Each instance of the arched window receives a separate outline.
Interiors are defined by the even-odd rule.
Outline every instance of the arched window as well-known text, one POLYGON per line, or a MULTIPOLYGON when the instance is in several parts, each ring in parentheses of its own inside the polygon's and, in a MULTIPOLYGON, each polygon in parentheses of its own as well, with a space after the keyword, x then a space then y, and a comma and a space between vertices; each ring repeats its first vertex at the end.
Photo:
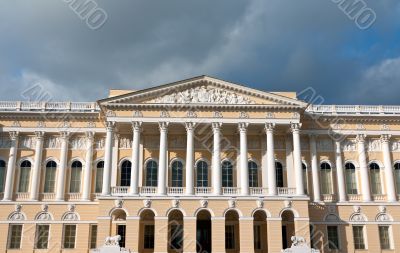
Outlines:
POLYGON ((276 162, 275 164, 276 170, 276 186, 279 187, 284 187, 283 172, 283 167, 281 163, 280 162, 276 162))
POLYGON ((331 177, 332 171, 331 167, 328 163, 324 162, 320 164, 321 172, 321 186, 322 194, 332 194, 332 175, 331 177))
POLYGON ((6 173, 6 165, 5 161, 1 160, 0 161, 0 192, 4 192, 5 179, 6 173))
POLYGON ((71 166, 71 170, 70 187, 70 193, 79 193, 81 188, 81 181, 82 167, 82 163, 79 161, 74 161, 71 166))
POLYGON ((371 188, 372 194, 382 194, 381 180, 380 177, 380 169, 379 165, 375 163, 371 163, 369 166, 370 170, 370 174, 371 188))
POLYGON ((183 187, 183 165, 181 161, 177 161, 177 160, 173 162, 171 166, 171 186, 174 187, 183 187))
POLYGON ((157 176, 158 170, 158 165, 156 161, 152 160, 151 160, 147 162, 146 167, 146 186, 150 186, 155 187, 157 186, 157 180, 158 174, 157 176))
POLYGON ((345 166, 345 172, 346 186, 346 190, 347 194, 358 194, 356 179, 356 174, 355 167, 353 163, 346 163, 345 166))
POLYGON ((258 168, 257 164, 253 161, 249 161, 248 163, 249 177, 249 187, 258 187, 258 168))
POLYGON ((208 187, 208 164, 204 161, 199 161, 197 164, 196 168, 197 172, 196 186, 199 187, 208 187))
POLYGON ((308 192, 308 180, 307 171, 307 167, 304 162, 303 164, 302 162, 302 171, 304 186, 304 191, 306 195, 308 192))
POLYGON ((99 161, 97 164, 96 168, 95 185, 95 193, 101 193, 102 191, 103 178, 104 166, 104 161, 99 161))
POLYGON ((131 174, 131 162, 127 160, 126 160, 122 163, 121 168, 120 185, 121 186, 130 186, 131 174))
POLYGON ((233 187, 233 167, 231 163, 232 162, 227 161, 223 161, 222 164, 222 187, 233 187))
POLYGON ((20 168, 20 174, 19 179, 18 192, 28 192, 29 190, 30 173, 31 169, 31 162, 26 160, 22 162, 20 168))
POLYGON ((395 179, 396 185, 396 189, 398 194, 400 194, 400 163, 395 163, 394 168, 395 179))
POLYGON ((54 161, 48 161, 46 164, 45 178, 44 181, 44 192, 47 193, 54 193, 55 191, 55 184, 57 167, 57 163, 54 161))

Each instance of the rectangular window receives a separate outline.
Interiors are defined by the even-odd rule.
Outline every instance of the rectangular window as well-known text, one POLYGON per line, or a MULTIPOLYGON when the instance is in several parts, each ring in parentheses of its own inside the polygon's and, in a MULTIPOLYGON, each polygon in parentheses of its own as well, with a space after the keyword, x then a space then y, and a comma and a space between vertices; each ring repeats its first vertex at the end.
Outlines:
POLYGON ((261 250, 261 225, 256 225, 253 227, 254 233, 254 249, 257 250, 261 250))
POLYGON ((22 233, 22 231, 23 225, 21 225, 11 224, 9 228, 8 241, 8 249, 19 249, 21 245, 22 233))
POLYGON ((75 248, 76 230, 76 225, 64 225, 63 230, 63 248, 67 249, 71 249, 75 248))
POLYGON ((81 182, 81 168, 72 168, 71 171, 70 189, 70 193, 78 193, 80 192, 81 182))
POLYGON ((179 225, 171 225, 170 238, 170 249, 173 249, 178 250, 182 249, 183 237, 183 226, 178 224, 179 225))
POLYGON ((338 227, 336 226, 327 226, 328 238, 328 245, 329 249, 339 249, 339 242, 338 227))
POLYGON ((30 172, 30 167, 21 167, 20 171, 19 184, 18 188, 18 192, 22 192, 23 193, 28 192, 29 188, 30 172))
POLYGON ((346 183, 346 190, 347 194, 358 194, 356 180, 356 176, 355 169, 347 169, 345 170, 346 176, 345 175, 346 183))
POLYGON ((45 177, 44 192, 47 193, 54 193, 55 191, 55 182, 56 172, 56 168, 52 167, 47 167, 46 170, 45 177))
POLYGON ((353 235, 354 245, 355 249, 365 249, 364 234, 364 227, 362 226, 353 226, 353 235))
POLYGON ((48 248, 49 230, 50 226, 48 225, 37 225, 36 228, 35 247, 37 249, 46 249, 48 248))
POLYGON ((379 234, 381 249, 391 249, 390 236, 389 230, 389 226, 379 226, 379 234))
POLYGON ((235 232, 234 225, 226 225, 225 228, 225 249, 235 249, 235 235, 234 230, 235 232))
POLYGON ((95 249, 97 246, 97 225, 90 225, 90 239, 89 248, 91 249, 95 249))
POLYGON ((144 225, 144 248, 147 249, 154 249, 154 225, 144 225))

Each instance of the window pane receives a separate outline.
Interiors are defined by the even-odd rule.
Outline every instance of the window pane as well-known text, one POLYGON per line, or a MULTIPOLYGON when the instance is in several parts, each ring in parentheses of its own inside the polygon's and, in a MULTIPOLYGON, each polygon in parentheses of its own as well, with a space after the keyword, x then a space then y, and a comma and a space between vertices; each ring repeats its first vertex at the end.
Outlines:
POLYGON ((76 161, 72 164, 71 168, 71 172, 70 187, 70 192, 72 193, 76 193, 80 192, 81 182, 82 165, 80 162, 76 161))
POLYGON ((256 163, 252 161, 250 161, 248 162, 249 178, 249 187, 258 187, 258 168, 256 163))
POLYGON ((329 249, 339 249, 339 244, 338 227, 336 226, 328 226, 327 228, 328 236, 328 240, 329 246, 328 244, 329 249))
POLYGON ((307 171, 307 167, 303 162, 302 165, 303 177, 304 187, 304 191, 306 195, 308 192, 308 180, 307 171))
POLYGON ((37 225, 36 230, 36 243, 35 248, 38 249, 47 249, 48 247, 49 229, 49 225, 37 225))
POLYGON ((147 249, 154 249, 154 225, 145 225, 144 228, 144 248, 147 249))
POLYGON ((121 175, 120 182, 120 186, 130 186, 131 174, 131 162, 129 161, 125 161, 122 163, 121 170, 121 175))
POLYGON ((234 225, 226 225, 225 228, 225 249, 235 249, 235 242, 234 225))
POLYGON ((396 163, 394 167, 395 180, 396 184, 396 189, 398 194, 400 194, 400 163, 396 163))
POLYGON ((261 225, 254 225, 253 229, 254 231, 254 249, 259 250, 261 250, 261 225))
POLYGON ((0 192, 4 192, 4 187, 5 183, 6 165, 4 161, 2 160, 0 160, 0 192))
POLYGON ((332 187, 331 166, 327 163, 322 163, 321 166, 321 188, 322 194, 332 194, 332 187))
POLYGON ((19 249, 21 245, 22 233, 22 225, 10 225, 8 239, 8 248, 11 249, 19 249))
POLYGON ((171 225, 170 238, 170 248, 173 249, 177 250, 182 249, 183 243, 183 226, 181 225, 171 225))
POLYGON ((232 164, 228 161, 224 161, 222 164, 222 187, 233 187, 233 168, 232 164))
POLYGON ((196 186, 199 187, 208 187, 208 164, 204 161, 199 161, 197 164, 197 182, 196 186))
POLYGON ((45 179, 44 186, 44 192, 47 193, 51 193, 55 192, 55 183, 57 164, 53 161, 49 161, 46 165, 45 179))
POLYGON ((363 230, 363 226, 353 226, 353 235, 354 245, 355 249, 365 249, 364 238, 363 230))
POLYGON ((102 189, 103 180, 104 162, 105 161, 101 161, 97 163, 96 175, 95 188, 95 193, 101 193, 102 189))
POLYGON ((89 244, 90 249, 93 249, 97 247, 97 225, 91 225, 90 228, 90 246, 89 244))
POLYGON ((380 170, 379 165, 378 165, 375 163, 371 163, 369 167, 370 167, 370 174, 371 186, 371 190, 373 194, 382 194, 381 180, 380 177, 380 170))
POLYGON ((379 226, 379 233, 381 249, 391 249, 390 240, 389 230, 389 226, 379 226))
POLYGON ((357 186, 356 181, 356 175, 355 166, 351 163, 346 163, 345 166, 345 172, 346 186, 346 190, 347 194, 358 194, 357 186))
POLYGON ((174 161, 172 164, 172 173, 171 178, 172 182, 171 186, 174 187, 183 187, 183 166, 182 162, 178 161, 174 161))
POLYGON ((29 184, 30 176, 31 164, 29 161, 26 161, 22 162, 20 170, 20 176, 19 181, 18 192, 28 192, 29 190, 29 184))
POLYGON ((276 186, 279 187, 284 187, 283 178, 283 168, 281 163, 277 162, 276 161, 275 167, 276 165, 276 186))
POLYGON ((150 186, 154 187, 157 186, 157 174, 158 166, 156 162, 154 161, 149 161, 146 165, 146 186, 150 186))
POLYGON ((75 248, 76 227, 76 226, 77 225, 64 225, 63 234, 63 248, 70 249, 75 248))

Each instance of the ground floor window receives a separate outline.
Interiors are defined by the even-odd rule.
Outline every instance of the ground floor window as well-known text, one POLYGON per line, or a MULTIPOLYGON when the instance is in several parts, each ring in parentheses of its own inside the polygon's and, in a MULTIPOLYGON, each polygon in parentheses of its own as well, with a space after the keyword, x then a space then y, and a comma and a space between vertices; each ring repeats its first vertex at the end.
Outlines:
POLYGON ((329 249, 339 249, 339 242, 338 227, 336 226, 329 226, 327 227, 328 239, 328 245, 329 249))
POLYGON ((262 246, 261 241, 261 225, 256 225, 252 228, 254 228, 254 249, 256 250, 260 250, 262 249, 261 244, 262 246))
POLYGON ((63 230, 63 248, 67 249, 71 249, 75 248, 76 232, 76 225, 72 225, 68 224, 69 225, 64 225, 63 230))
POLYGON ((379 226, 379 234, 381 249, 391 249, 391 242, 390 237, 389 226, 379 226))
POLYGON ((181 225, 171 225, 170 236, 171 240, 170 247, 172 249, 178 250, 182 249, 183 243, 183 226, 181 225))
POLYGON ((92 249, 96 248, 97 246, 97 225, 91 225, 90 228, 90 243, 89 248, 92 249))
POLYGON ((235 229, 234 225, 226 225, 225 228, 225 248, 228 249, 235 249, 235 229))
POLYGON ((8 249, 19 249, 21 246, 22 233, 23 225, 21 225, 11 224, 9 228, 8 243, 8 249))
POLYGON ((48 247, 49 232, 50 226, 48 225, 37 225, 36 228, 35 249, 47 249, 48 247))
POLYGON ((154 249, 154 225, 145 225, 144 228, 144 248, 147 249, 154 249))
POLYGON ((364 231, 364 227, 362 226, 353 226, 353 232, 354 248, 357 249, 363 249, 367 248, 365 246, 364 231))

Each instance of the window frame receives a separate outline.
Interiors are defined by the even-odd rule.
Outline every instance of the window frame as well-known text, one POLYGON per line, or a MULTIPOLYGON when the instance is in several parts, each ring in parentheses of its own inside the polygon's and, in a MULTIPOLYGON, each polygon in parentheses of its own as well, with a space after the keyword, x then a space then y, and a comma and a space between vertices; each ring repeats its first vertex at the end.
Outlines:
POLYGON ((55 193, 56 189, 56 182, 58 165, 57 162, 51 159, 47 161, 46 162, 44 169, 43 188, 43 192, 46 193, 55 193), (48 178, 49 173, 48 172, 49 170, 53 170, 54 168, 54 172, 51 174, 50 178, 53 179, 49 181, 48 178), (49 164, 51 163, 55 163, 55 167, 50 167, 49 164))
POLYGON ((146 161, 145 166, 145 176, 144 180, 145 186, 150 187, 157 187, 158 185, 158 168, 159 166, 158 161, 157 161, 154 159, 150 159, 146 161), (153 167, 149 167, 149 164, 154 164, 157 166, 153 167), (149 172, 150 169, 151 174, 149 172), (150 178, 149 175, 149 173, 150 174, 150 178))
POLYGON ((327 225, 327 230, 328 248, 331 250, 340 250, 341 248, 340 237, 339 226, 337 225, 327 225), (330 228, 335 228, 335 231, 336 235, 331 235, 330 237, 330 228), (335 240, 333 241, 329 238, 333 236, 334 238, 335 236, 337 237, 333 239, 335 240), (333 246, 335 247, 330 247, 333 246))
POLYGON ((379 240, 380 244, 380 249, 383 250, 392 250, 394 245, 393 243, 392 230, 392 226, 388 225, 378 225, 379 240), (387 236, 388 246, 387 248, 383 247, 381 233, 381 228, 387 228, 387 236))
POLYGON ((279 161, 275 161, 275 165, 276 179, 276 186, 279 187, 284 187, 284 174, 283 163, 279 161), (278 166, 279 165, 281 166, 278 166))
POLYGON ((120 165, 119 186, 123 186, 128 187, 131 185, 132 165, 131 161, 128 160, 128 159, 124 159, 121 163, 120 165), (128 166, 129 165, 131 166, 128 166))
POLYGON ((253 160, 249 160, 248 163, 248 169, 249 183, 249 187, 259 187, 259 170, 257 162, 256 162, 253 160), (255 167, 251 167, 250 165, 252 164, 256 166, 255 167))
POLYGON ((200 160, 196 162, 196 187, 209 187, 210 183, 209 185, 209 164, 207 161, 203 160, 200 160), (205 164, 205 169, 204 166, 200 168, 199 165, 201 164, 205 164), (200 185, 199 183, 200 181, 200 185))
POLYGON ((62 237, 62 249, 74 249, 76 248, 77 232, 77 224, 63 224, 62 237), (72 247, 66 247, 66 227, 74 227, 74 238, 72 247))
POLYGON ((94 192, 97 193, 101 193, 102 191, 103 180, 104 172, 104 162, 103 160, 99 160, 98 162, 97 160, 96 166, 94 188, 94 192), (101 170, 101 173, 99 173, 99 170, 101 170), (102 166, 98 166, 101 164, 102 164, 102 166))
POLYGON ((45 224, 39 223, 37 224, 36 225, 35 236, 35 240, 34 249, 40 249, 40 250, 44 249, 48 249, 49 244, 50 232, 50 224, 45 224), (47 234, 46 247, 38 247, 39 239, 40 239, 39 237, 40 235, 38 234, 39 230, 39 226, 40 227, 42 226, 46 226, 48 227, 47 234))
POLYGON ((23 236, 24 225, 22 224, 9 224, 8 229, 7 247, 8 250, 14 250, 21 249, 22 244, 23 236), (12 241, 13 232, 12 229, 14 227, 20 227, 20 235, 18 236, 19 238, 18 247, 11 247, 12 241))
POLYGON ((354 249, 357 250, 364 250, 368 249, 366 241, 366 230, 364 225, 353 225, 352 228, 353 239, 354 249), (362 235, 362 242, 356 242, 356 239, 355 228, 361 228, 361 230, 362 230, 360 234, 362 235), (358 247, 362 245, 364 247, 358 247))
POLYGON ((5 187, 5 183, 7 170, 7 163, 2 159, 0 159, 0 192, 4 192, 5 187), (3 178, 2 179, 1 181, 1 174, 3 178), (4 163, 4 166, 2 166, 2 163, 4 163))
POLYGON ((226 188, 233 187, 234 187, 234 173, 233 164, 231 161, 227 160, 223 160, 221 163, 221 173, 222 187, 228 187, 226 188))
POLYGON ((327 161, 322 161, 320 164, 319 168, 320 170, 320 176, 321 192, 322 194, 326 194, 328 195, 333 194, 333 177, 332 179, 333 170, 331 164, 327 161), (324 182, 327 180, 329 180, 329 182, 324 182), (328 168, 329 166, 329 170, 328 168))
POLYGON ((184 187, 184 164, 182 160, 177 158, 175 159, 173 159, 170 164, 170 173, 171 171, 170 183, 171 187, 184 187), (175 166, 176 164, 176 168, 175 166))
POLYGON ((97 242, 98 228, 98 224, 90 224, 89 231, 89 246, 88 244, 89 249, 93 249, 97 248, 97 242), (92 228, 96 227, 96 231, 94 234, 94 229, 92 228))
POLYGON ((370 189, 372 194, 375 195, 381 195, 383 192, 383 187, 381 173, 381 167, 378 162, 374 161, 373 161, 368 164, 368 168, 370 184, 370 189), (373 165, 376 165, 377 167, 372 168, 373 165), (374 176, 378 176, 378 178, 377 178, 374 176))
POLYGON ((359 190, 358 192, 357 172, 356 167, 354 163, 352 162, 346 162, 345 165, 345 180, 346 194, 354 194, 354 195, 358 194, 359 190), (353 186, 351 188, 353 189, 349 189, 349 185, 353 186), (353 166, 355 168, 349 168, 349 166, 353 166), (349 181, 349 176, 352 179, 350 180, 349 181))
POLYGON ((82 189, 82 180, 83 168, 83 164, 82 162, 78 160, 74 160, 71 164, 70 169, 69 187, 69 193, 80 193, 82 189), (78 169, 79 168, 80 168, 79 177, 79 184, 76 184, 77 181, 78 183, 78 180, 75 179, 74 171, 78 169), (79 166, 74 167, 75 162, 76 163, 78 163, 82 166, 79 167, 79 166), (75 189, 71 189, 74 187, 78 187, 78 189, 74 188, 75 189), (73 178, 74 176, 74 180, 73 178))
POLYGON ((29 192, 30 188, 30 182, 32 171, 32 162, 29 160, 22 160, 19 167, 19 175, 18 179, 17 192, 20 193, 25 193, 29 192), (23 170, 28 170, 29 168, 28 178, 27 180, 23 180, 27 183, 24 186, 23 192, 21 189, 21 182, 24 182, 20 179, 23 179, 23 170), (29 167, 21 166, 26 162, 27 162, 31 165, 29 167))

